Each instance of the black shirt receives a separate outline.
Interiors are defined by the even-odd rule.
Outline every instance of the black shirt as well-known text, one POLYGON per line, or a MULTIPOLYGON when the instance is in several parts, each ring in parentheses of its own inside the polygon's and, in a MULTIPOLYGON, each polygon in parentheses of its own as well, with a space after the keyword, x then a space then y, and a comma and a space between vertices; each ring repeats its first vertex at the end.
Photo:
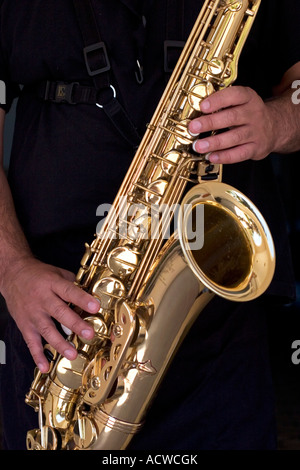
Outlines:
MULTIPOLYGON (((7 85, 7 109, 20 83, 24 86, 18 102, 15 132, 9 171, 9 178, 18 216, 35 254, 45 261, 76 271, 86 241, 91 241, 97 225, 96 208, 103 203, 111 203, 122 181, 133 155, 133 149, 118 134, 103 112, 97 106, 81 104, 75 106, 45 102, 38 99, 32 90, 42 79, 75 81, 93 85, 87 74, 82 52, 83 42, 71 0, 55 1, 3 0, 0 12, 0 77, 7 85)), ((111 0, 107 2, 94 0, 94 6, 102 37, 106 44, 113 71, 112 81, 118 96, 139 131, 143 132, 165 87, 166 75, 163 69, 167 8, 172 2, 153 0, 145 2, 111 0), (135 76, 137 59, 142 60, 144 80, 142 84, 137 83, 135 76)), ((264 98, 271 96, 272 86, 278 83, 286 70, 299 60, 300 34, 298 27, 299 2, 291 0, 283 7, 280 1, 263 0, 256 20, 240 60, 238 83, 252 87, 264 98)), ((250 161, 225 168, 223 180, 238 188, 249 196, 262 212, 269 224, 275 240, 277 256, 277 269, 273 284, 273 291, 286 296, 293 296, 291 269, 285 254, 287 243, 284 232, 285 223, 272 174, 270 159, 259 162, 250 161)), ((185 0, 184 15, 176 40, 186 39, 200 9, 203 1, 185 0)), ((177 15, 183 15, 179 8, 177 15)))

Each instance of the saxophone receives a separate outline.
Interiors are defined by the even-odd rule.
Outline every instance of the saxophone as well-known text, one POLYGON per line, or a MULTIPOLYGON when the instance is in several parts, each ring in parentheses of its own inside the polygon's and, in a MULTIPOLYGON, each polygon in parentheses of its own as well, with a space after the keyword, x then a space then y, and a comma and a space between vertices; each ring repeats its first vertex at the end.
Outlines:
POLYGON ((250 200, 236 189, 222 182, 222 165, 211 164, 205 155, 196 155, 192 148, 194 138, 187 132, 190 120, 200 115, 201 101, 209 95, 233 83, 237 75, 237 62, 259 7, 260 0, 206 0, 183 50, 180 58, 133 160, 112 207, 91 244, 87 245, 75 283, 99 299, 101 306, 96 316, 90 316, 72 306, 94 328, 95 336, 90 341, 71 333, 67 339, 77 347, 78 355, 73 362, 60 355, 48 344, 44 350, 50 362, 49 373, 43 374, 37 370, 26 400, 39 414, 39 428, 27 433, 27 448, 45 450, 76 450, 125 449, 141 427, 147 411, 169 365, 183 339, 197 317, 215 294, 233 301, 248 301, 261 295, 271 282, 274 273, 275 257, 273 241, 265 220, 250 200), (175 226, 173 233, 169 235, 170 225, 175 226), (194 241, 201 232, 202 239, 194 241))

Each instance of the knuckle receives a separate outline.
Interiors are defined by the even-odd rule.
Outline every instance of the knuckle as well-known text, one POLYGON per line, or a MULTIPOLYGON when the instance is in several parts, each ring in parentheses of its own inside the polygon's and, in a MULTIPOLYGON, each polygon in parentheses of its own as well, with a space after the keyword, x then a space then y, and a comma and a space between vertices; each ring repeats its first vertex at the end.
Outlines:
POLYGON ((41 336, 45 339, 47 339, 52 336, 51 335, 53 328, 53 326, 49 324, 43 324, 41 325, 40 325, 39 329, 41 336))
POLYGON ((65 344, 63 340, 56 339, 53 339, 52 343, 51 341, 51 345, 55 350, 56 351, 60 352, 58 353, 63 353, 63 352, 65 348, 65 344))
POLYGON ((224 154, 223 159, 224 163, 231 164, 233 160, 233 158, 231 153, 230 151, 225 153, 224 154))
POLYGON ((223 148, 222 138, 221 135, 216 134, 213 138, 213 139, 211 143, 211 147, 212 147, 216 150, 223 148))
POLYGON ((66 282, 62 287, 61 285, 61 289, 59 292, 60 297, 65 301, 72 304, 80 306, 85 304, 88 294, 70 282, 66 282))
POLYGON ((239 116, 238 110, 234 107, 230 109, 229 108, 226 114, 226 122, 224 123, 224 127, 228 127, 230 126, 237 125, 238 124, 239 116))
POLYGON ((62 323, 64 318, 68 312, 68 308, 65 304, 61 303, 63 304, 59 304, 54 307, 53 308, 52 316, 57 320, 62 323))
POLYGON ((241 160, 238 148, 233 148, 224 152, 222 156, 223 160, 224 163, 228 164, 232 164, 241 160))
POLYGON ((67 281, 68 282, 65 282, 62 288, 62 293, 63 297, 67 299, 73 296, 74 294, 74 288, 75 286, 71 283, 67 281))
POLYGON ((237 145, 243 143, 245 140, 245 131, 240 128, 236 128, 232 135, 232 137, 233 145, 237 145))
POLYGON ((60 353, 63 351, 65 342, 64 338, 62 337, 53 324, 45 324, 41 326, 39 330, 41 335, 54 349, 60 353))
POLYGON ((209 115, 204 118, 206 119, 203 119, 203 130, 205 131, 209 131, 214 130, 215 122, 214 117, 211 115, 209 115))
POLYGON ((30 352, 32 357, 37 364, 43 355, 43 348, 40 335, 35 333, 34 331, 29 331, 31 332, 25 331, 27 332, 23 332, 23 337, 26 344, 30 352))
POLYGON ((74 333, 80 334, 82 329, 82 321, 78 318, 79 319, 75 319, 70 325, 70 327, 71 331, 76 332, 74 333))
POLYGON ((249 152, 246 147, 242 147, 239 152, 239 159, 242 161, 246 160, 250 158, 249 153, 249 152))
POLYGON ((37 341, 32 338, 24 338, 27 346, 30 351, 31 352, 33 357, 36 357, 38 355, 38 351, 39 349, 37 341))
POLYGON ((244 102, 250 100, 253 94, 253 90, 250 87, 246 86, 240 86, 236 87, 237 96, 240 102, 244 102))

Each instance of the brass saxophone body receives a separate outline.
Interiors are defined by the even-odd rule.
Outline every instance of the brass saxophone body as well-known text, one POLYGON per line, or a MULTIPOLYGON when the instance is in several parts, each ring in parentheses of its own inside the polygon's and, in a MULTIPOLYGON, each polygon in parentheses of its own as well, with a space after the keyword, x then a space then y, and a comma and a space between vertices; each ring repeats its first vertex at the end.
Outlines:
POLYGON ((190 120, 200 115, 200 102, 210 94, 232 84, 236 78, 238 58, 258 10, 261 0, 206 0, 175 69, 109 213, 91 245, 87 245, 76 280, 77 284, 100 300, 98 315, 86 317, 84 312, 76 310, 94 327, 96 337, 88 341, 73 334, 68 338, 78 349, 78 357, 73 361, 67 360, 46 344, 45 351, 51 359, 50 371, 46 374, 37 373, 25 401, 39 412, 39 429, 27 432, 27 449, 125 449, 135 433, 139 431, 148 409, 163 377, 182 340, 199 314, 215 294, 234 301, 246 301, 256 298, 266 290, 274 274, 275 256, 271 234, 262 216, 250 200, 237 190, 221 182, 223 167, 208 163, 205 155, 196 155, 192 149, 193 138, 186 129, 190 120), (205 222, 201 226, 204 244, 190 239, 199 218, 205 222), (173 234, 169 234, 171 220, 177 225, 173 234), (169 208, 179 208, 173 219, 169 208), (187 192, 187 183, 197 183, 187 192))

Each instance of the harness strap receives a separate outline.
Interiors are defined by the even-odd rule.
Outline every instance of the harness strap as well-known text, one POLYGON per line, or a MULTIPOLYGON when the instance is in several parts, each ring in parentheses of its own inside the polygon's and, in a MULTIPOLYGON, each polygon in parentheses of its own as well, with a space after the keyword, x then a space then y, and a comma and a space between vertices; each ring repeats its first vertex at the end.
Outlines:
POLYGON ((166 30, 166 39, 164 42, 164 70, 166 74, 171 74, 176 65, 183 48, 185 44, 184 37, 184 0, 167 0, 166 30))
MULTIPOLYGON (((76 12, 84 43, 84 47, 83 52, 88 75, 92 77, 97 91, 97 99, 101 100, 95 103, 104 111, 110 120, 129 144, 136 148, 140 142, 141 138, 136 128, 125 110, 117 98, 115 91, 111 83, 111 67, 107 52, 105 43, 102 41, 92 6, 90 0, 73 0, 74 7, 76 12)), ((93 93, 91 91, 76 87, 82 97, 84 93, 90 94, 89 100, 93 93)))
MULTIPOLYGON (((116 91, 112 85, 111 74, 112 70, 106 46, 102 39, 90 0, 72 0, 74 5, 84 44, 83 53, 88 75, 93 79, 94 87, 82 85, 77 82, 53 81, 43 81, 38 88, 38 96, 42 99, 56 103, 81 104, 95 104, 105 112, 107 116, 125 140, 136 149, 141 138, 134 124, 117 98, 116 91)), ((164 44, 164 72, 169 76, 172 72, 177 62, 185 43, 181 40, 184 36, 184 0, 167 0, 166 37, 164 44)))
POLYGON ((98 91, 94 88, 96 87, 84 86, 81 85, 77 82, 51 81, 42 81, 39 85, 37 91, 38 97, 46 101, 50 101, 56 103, 64 103, 73 104, 73 105, 82 103, 89 104, 96 104, 98 96, 98 91))

